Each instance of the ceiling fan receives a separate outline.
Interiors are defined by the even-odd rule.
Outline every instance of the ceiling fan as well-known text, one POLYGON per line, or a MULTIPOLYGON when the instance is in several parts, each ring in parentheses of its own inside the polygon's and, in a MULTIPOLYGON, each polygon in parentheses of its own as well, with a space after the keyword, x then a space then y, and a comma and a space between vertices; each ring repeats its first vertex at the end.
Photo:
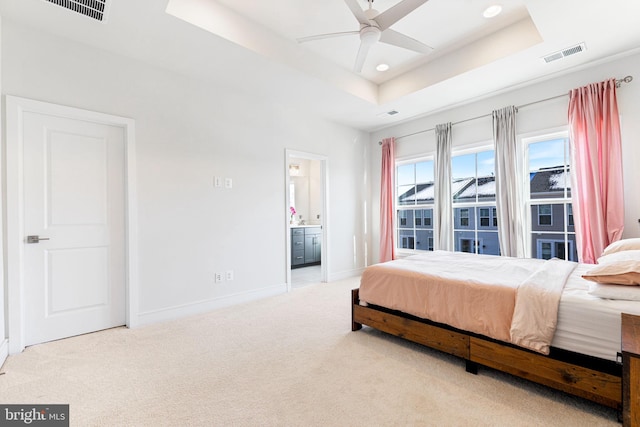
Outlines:
POLYGON ((433 48, 405 35, 390 29, 392 25, 429 0, 403 0, 387 10, 381 13, 372 8, 373 0, 368 0, 369 8, 365 11, 359 6, 357 0, 344 0, 346 4, 360 24, 360 29, 356 31, 339 32, 305 37, 296 39, 299 43, 328 38, 359 34, 361 42, 354 65, 354 71, 360 73, 370 48, 378 41, 421 53, 430 53, 433 48))

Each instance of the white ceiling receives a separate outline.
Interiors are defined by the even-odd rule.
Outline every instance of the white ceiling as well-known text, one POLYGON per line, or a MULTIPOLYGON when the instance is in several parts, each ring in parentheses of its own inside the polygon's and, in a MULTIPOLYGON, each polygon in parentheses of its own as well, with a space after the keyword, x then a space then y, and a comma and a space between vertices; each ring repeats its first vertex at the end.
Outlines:
MULTIPOLYGON (((433 52, 426 55, 379 43, 373 47, 361 74, 352 71, 359 43, 358 35, 298 43, 297 38, 324 33, 359 30, 358 23, 343 0, 273 0, 269 2, 253 0, 108 0, 107 22, 100 23, 42 0, 0 0, 0 14, 4 21, 13 21, 86 44, 134 58, 199 79, 232 86, 274 103, 306 109, 343 124, 370 131, 507 89, 545 78, 640 47, 640 0, 429 0, 391 28, 433 47, 433 52), (547 64, 540 57, 582 42, 586 43, 587 51, 547 64), (483 18, 481 14, 485 7, 495 2, 503 4, 503 13, 494 19, 483 18), (383 61, 391 65, 390 71, 377 72, 374 65, 383 61), (390 109, 400 112, 392 116, 386 114, 390 109)), ((400 0, 375 0, 373 7, 382 13, 400 0)), ((367 8, 366 0, 358 0, 362 8, 367 8)))
MULTIPOLYGON (((500 29, 527 16, 524 0, 510 0, 504 4, 503 11, 497 18, 485 19, 481 13, 493 0, 430 0, 393 25, 392 29, 422 42, 434 48, 433 55, 424 55, 382 43, 376 44, 370 52, 368 60, 362 73, 363 77, 377 84, 382 83, 446 51, 451 51, 451 48, 500 29), (392 68, 386 72, 377 72, 374 66, 382 62, 389 64, 392 68)), ((321 34, 359 30, 359 24, 343 0, 325 0, 307 1, 285 0, 273 2, 263 2, 252 0, 218 0, 219 3, 289 40, 321 34)), ((348 70, 352 69, 360 42, 357 34, 343 37, 308 42, 304 48, 348 70)), ((401 2, 400 0, 374 0, 373 7, 381 13, 401 2)), ((367 0, 357 0, 362 9, 368 9, 367 0)))

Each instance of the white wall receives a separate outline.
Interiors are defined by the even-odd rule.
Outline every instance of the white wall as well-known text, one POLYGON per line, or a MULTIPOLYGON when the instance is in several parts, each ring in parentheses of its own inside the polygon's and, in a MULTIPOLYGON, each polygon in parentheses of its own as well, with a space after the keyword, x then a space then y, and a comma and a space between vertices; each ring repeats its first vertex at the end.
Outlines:
POLYGON ((270 103, 225 84, 210 85, 127 58, 47 35, 7 21, 2 29, 2 93, 133 118, 136 122, 137 168, 139 231, 140 323, 146 323, 189 314, 244 300, 286 291, 286 225, 289 216, 285 201, 285 148, 328 156, 329 193, 328 238, 330 278, 357 274, 364 265, 362 227, 355 214, 365 191, 360 177, 364 174, 368 134, 322 120, 313 115, 270 103), (214 273, 235 270, 235 281, 214 285, 214 273), (213 188, 213 176, 233 179, 233 189, 213 188), (361 243, 354 247, 354 237, 361 243))
MULTIPOLYGON (((379 258, 379 190, 380 172, 380 147, 377 142, 386 137, 407 135, 436 127, 437 123, 456 122, 485 115, 485 117, 456 125, 452 128, 454 148, 475 143, 490 142, 492 138, 491 111, 509 105, 519 106, 568 93, 571 89, 610 78, 621 78, 631 74, 636 79, 629 84, 624 84, 618 91, 618 103, 621 116, 623 147, 623 168, 625 187, 625 226, 624 237, 640 237, 640 200, 637 196, 637 185, 640 181, 640 168, 636 167, 640 159, 640 102, 640 52, 631 55, 560 76, 549 80, 466 104, 462 106, 411 121, 373 133, 370 142, 371 197, 372 253, 371 261, 376 262, 379 258)), ((518 114, 518 134, 526 134, 567 125, 568 95, 557 99, 521 108, 518 114)), ((430 131, 398 140, 396 147, 396 158, 408 158, 434 152, 436 144, 434 131, 430 131)))

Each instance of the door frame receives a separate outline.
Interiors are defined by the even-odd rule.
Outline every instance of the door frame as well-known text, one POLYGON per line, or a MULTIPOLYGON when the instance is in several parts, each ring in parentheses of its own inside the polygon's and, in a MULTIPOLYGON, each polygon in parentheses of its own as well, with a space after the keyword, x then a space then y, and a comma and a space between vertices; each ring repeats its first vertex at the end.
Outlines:
POLYGON ((321 183, 321 201, 322 205, 321 222, 322 231, 321 252, 321 282, 328 282, 329 261, 328 252, 329 241, 328 234, 329 225, 328 210, 328 157, 323 155, 293 150, 289 149, 285 149, 285 207, 284 212, 286 234, 286 242, 285 246, 286 250, 286 276, 287 292, 291 292, 291 228, 289 219, 290 195, 290 181, 289 166, 293 163, 291 159, 300 159, 320 161, 321 183))
POLYGON ((138 322, 138 280, 137 237, 138 233, 136 199, 135 123, 133 119, 18 97, 6 95, 6 155, 4 165, 6 173, 6 233, 5 237, 6 263, 5 283, 7 283, 9 354, 19 353, 25 349, 24 329, 25 325, 24 316, 25 307, 23 275, 24 268, 23 249, 24 241, 23 216, 24 212, 23 195, 24 191, 23 164, 23 137, 24 113, 31 112, 123 128, 124 133, 125 155, 124 165, 125 183, 124 195, 125 209, 125 301, 126 327, 135 327, 138 322))

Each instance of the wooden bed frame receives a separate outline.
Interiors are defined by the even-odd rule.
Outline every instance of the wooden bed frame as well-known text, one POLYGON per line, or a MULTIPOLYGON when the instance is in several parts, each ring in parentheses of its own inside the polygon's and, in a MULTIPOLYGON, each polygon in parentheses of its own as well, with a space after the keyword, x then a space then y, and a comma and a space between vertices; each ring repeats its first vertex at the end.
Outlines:
POLYGON ((352 289, 352 331, 357 331, 366 325, 387 333, 463 358, 466 363, 466 371, 476 374, 478 365, 492 368, 581 397, 618 410, 624 427, 640 427, 640 316, 622 315, 622 364, 553 348, 550 355, 546 356, 509 344, 378 306, 361 306, 359 298, 359 289, 352 289))

